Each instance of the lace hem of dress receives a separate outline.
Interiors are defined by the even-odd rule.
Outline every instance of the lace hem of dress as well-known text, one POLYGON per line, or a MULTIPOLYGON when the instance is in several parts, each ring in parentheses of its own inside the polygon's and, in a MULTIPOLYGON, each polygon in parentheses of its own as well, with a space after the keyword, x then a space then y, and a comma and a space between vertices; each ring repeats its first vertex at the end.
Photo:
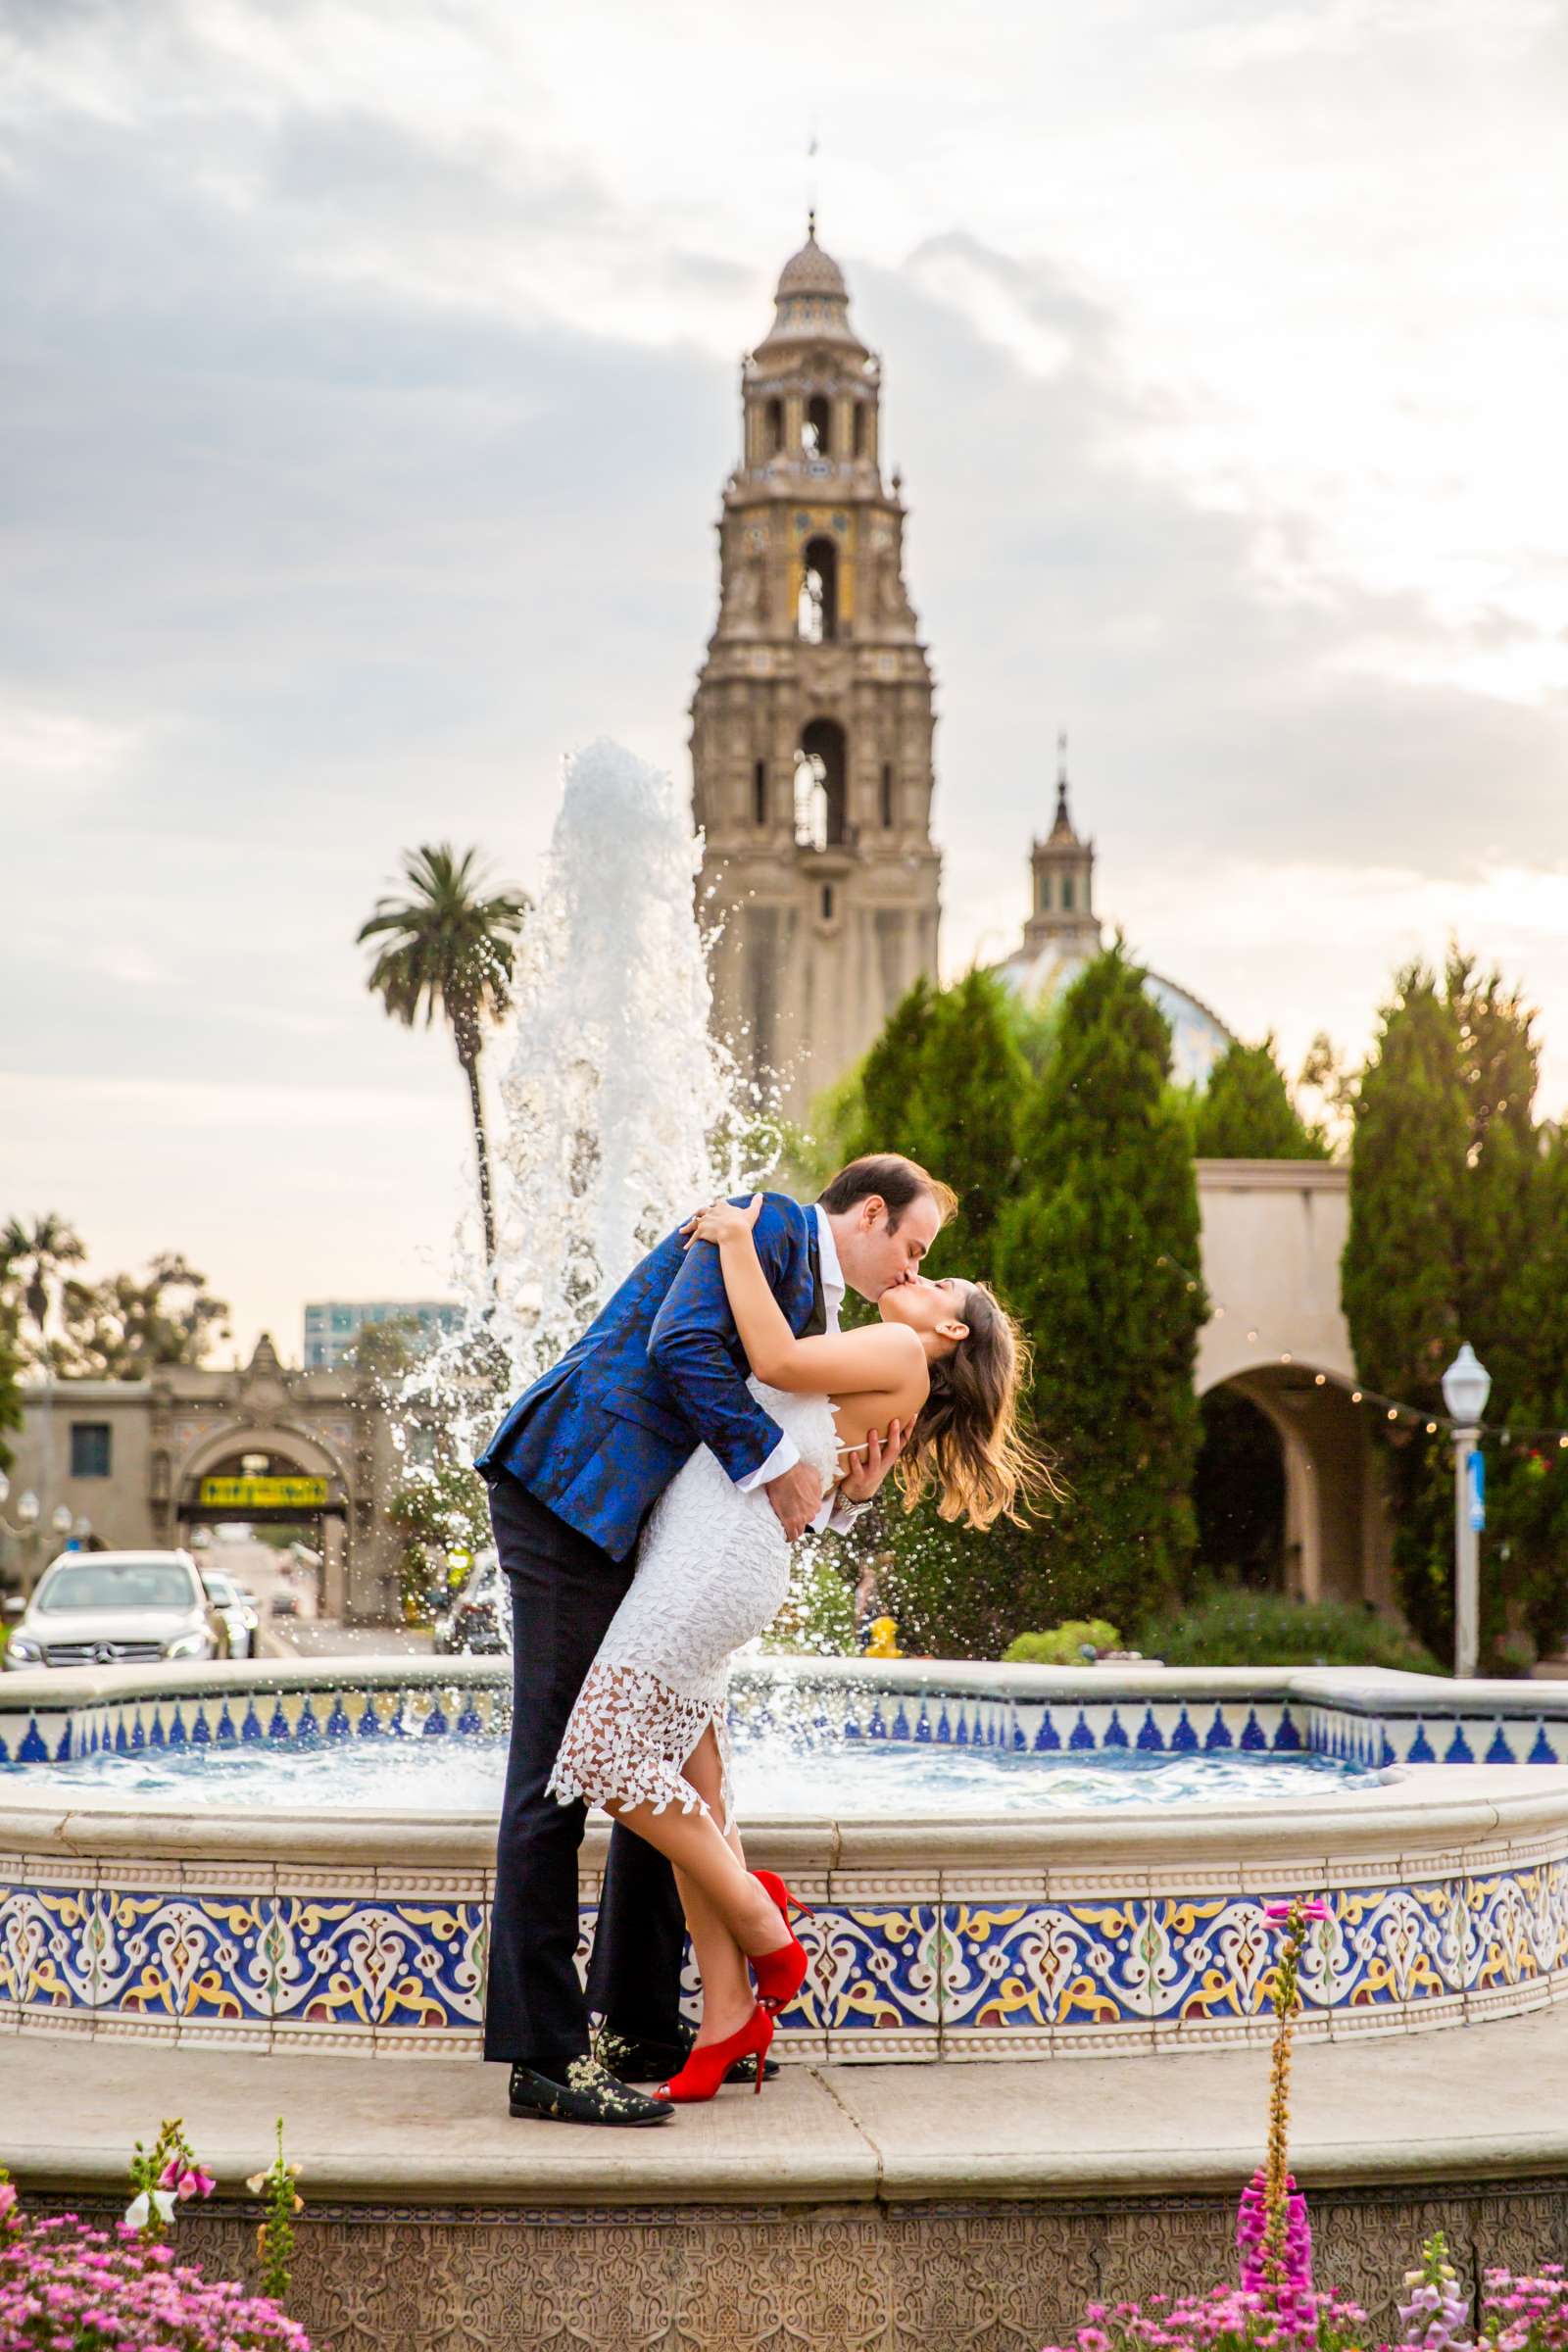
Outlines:
POLYGON ((572 1710, 546 1789, 560 1803, 647 1804, 660 1813, 675 1802, 684 1812, 711 1810, 682 1769, 711 1725, 719 1756, 725 1833, 733 1821, 729 1746, 724 1709, 708 1700, 683 1696, 647 1670, 596 1662, 590 1669, 572 1710))

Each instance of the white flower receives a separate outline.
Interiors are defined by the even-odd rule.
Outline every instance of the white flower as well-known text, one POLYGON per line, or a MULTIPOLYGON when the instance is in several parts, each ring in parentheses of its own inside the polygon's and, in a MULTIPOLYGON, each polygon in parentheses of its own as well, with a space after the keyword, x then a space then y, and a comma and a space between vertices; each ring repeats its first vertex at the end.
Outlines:
POLYGON ((132 2201, 125 2214, 124 2221, 128 2226, 138 2229, 145 2228, 154 2210, 164 2222, 170 2222, 173 2217, 176 2199, 172 2192, 161 2189, 140 2192, 132 2201))

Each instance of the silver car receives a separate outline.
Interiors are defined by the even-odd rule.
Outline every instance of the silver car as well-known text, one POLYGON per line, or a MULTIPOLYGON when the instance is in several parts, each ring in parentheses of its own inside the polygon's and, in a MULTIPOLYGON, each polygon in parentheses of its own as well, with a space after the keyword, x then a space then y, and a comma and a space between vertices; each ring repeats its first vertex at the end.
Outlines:
POLYGON ((3 1653, 7 1670, 214 1658, 222 1646, 214 1613, 192 1556, 183 1550, 65 1552, 45 1570, 3 1653))

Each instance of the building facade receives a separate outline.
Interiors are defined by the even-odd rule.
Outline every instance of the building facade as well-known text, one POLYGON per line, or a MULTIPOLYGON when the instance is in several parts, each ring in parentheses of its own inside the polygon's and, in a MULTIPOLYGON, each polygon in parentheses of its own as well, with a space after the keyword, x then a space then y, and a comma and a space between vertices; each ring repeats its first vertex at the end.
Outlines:
POLYGON ((720 606, 691 709, 694 810, 705 837, 700 908, 718 928, 711 958, 715 1025, 748 1075, 778 1088, 792 1117, 866 1050, 914 978, 937 970, 940 859, 932 841, 933 678, 904 576, 904 509, 898 472, 885 487, 880 456, 880 365, 852 328, 844 274, 817 243, 813 217, 806 245, 783 268, 771 328, 741 368, 742 455, 723 491, 719 535, 720 606))
POLYGON ((338 1368, 350 1358, 364 1329, 392 1323, 406 1331, 416 1351, 421 1352, 464 1325, 464 1309, 451 1301, 359 1301, 329 1300, 306 1302, 303 1320, 303 1362, 306 1369, 338 1368))
POLYGON ((109 1548, 167 1547, 188 1544, 193 1527, 222 1519, 306 1524, 322 1558, 322 1613, 356 1622, 391 1622, 399 1616, 397 1569, 406 1539, 388 1517, 388 1504, 404 1481, 408 1460, 424 1451, 417 1408, 401 1408, 397 1428, 374 1382, 352 1371, 287 1368, 264 1335, 248 1366, 230 1368, 168 1366, 144 1380, 29 1382, 23 1390, 24 1427, 12 1437, 11 1492, 35 1494, 41 1507, 31 1535, 7 1538, 3 1582, 29 1588, 62 1544, 49 1523, 62 1505, 109 1548), (303 1507, 257 1509, 221 1499, 237 1481, 304 1481, 311 1497, 303 1507))

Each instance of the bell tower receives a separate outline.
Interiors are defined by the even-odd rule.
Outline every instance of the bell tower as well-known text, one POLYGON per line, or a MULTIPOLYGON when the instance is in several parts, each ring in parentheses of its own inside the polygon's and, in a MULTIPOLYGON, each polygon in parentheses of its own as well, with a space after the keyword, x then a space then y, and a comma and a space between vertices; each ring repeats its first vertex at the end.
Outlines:
POLYGON ((941 858, 930 838, 934 682, 903 576, 904 509, 898 472, 884 488, 879 456, 880 366, 853 330, 843 271, 817 243, 813 213, 806 244, 783 267, 771 328, 741 368, 742 458, 724 487, 719 524, 720 607, 691 706, 694 811, 705 837, 700 911, 722 926, 712 956, 715 1025, 750 1073, 778 1081, 792 1118, 864 1052, 915 977, 936 972, 941 858))
POLYGON ((1068 812, 1067 743, 1065 734, 1058 736, 1058 771, 1054 820, 1048 838, 1034 841, 1031 857, 1033 906, 1024 930, 1024 953, 1033 956, 1049 947, 1091 955, 1099 954, 1102 940, 1101 922, 1093 910, 1094 843, 1077 835, 1068 812))

